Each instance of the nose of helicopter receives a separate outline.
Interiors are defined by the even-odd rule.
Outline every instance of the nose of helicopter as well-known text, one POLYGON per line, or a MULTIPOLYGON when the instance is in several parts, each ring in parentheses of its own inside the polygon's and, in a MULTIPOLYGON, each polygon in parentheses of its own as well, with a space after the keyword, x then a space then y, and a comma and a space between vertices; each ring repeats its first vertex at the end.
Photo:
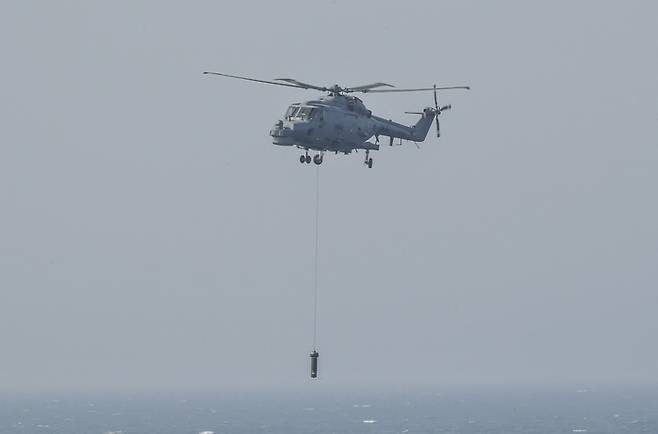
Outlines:
POLYGON ((293 145, 293 140, 294 132, 288 125, 284 125, 283 121, 279 120, 273 127, 270 131, 270 135, 273 139, 273 143, 277 145, 288 146, 293 145))
POLYGON ((292 131, 288 126, 284 126, 282 121, 278 121, 273 127, 270 131, 270 135, 274 137, 283 137, 292 135, 292 131))

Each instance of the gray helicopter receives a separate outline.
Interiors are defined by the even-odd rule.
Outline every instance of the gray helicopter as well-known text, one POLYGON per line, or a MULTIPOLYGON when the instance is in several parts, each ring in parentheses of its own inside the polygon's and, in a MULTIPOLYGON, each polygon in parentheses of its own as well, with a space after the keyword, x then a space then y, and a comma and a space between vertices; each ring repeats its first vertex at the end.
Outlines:
POLYGON ((365 165, 372 169, 373 162, 369 151, 379 150, 379 136, 387 136, 392 147, 394 139, 418 142, 424 141, 432 123, 436 120, 437 137, 440 137, 439 115, 444 111, 451 109, 450 105, 439 107, 437 95, 438 90, 462 89, 469 90, 470 86, 460 86, 400 89, 388 84, 379 82, 355 87, 341 87, 337 85, 330 87, 312 85, 289 78, 281 78, 270 81, 207 71, 203 73, 261 83, 295 88, 316 90, 329 93, 319 99, 292 104, 287 110, 283 119, 276 122, 270 132, 274 145, 287 146, 295 146, 306 151, 299 158, 299 162, 308 164, 312 161, 317 165, 322 164, 324 153, 329 152, 348 154, 354 151, 365 150, 365 165), (425 108, 422 112, 406 112, 404 113, 421 115, 420 119, 414 126, 407 126, 373 115, 359 98, 347 94, 354 93, 373 93, 414 92, 419 91, 434 91, 434 107, 425 108), (311 160, 309 150, 317 152, 311 160), (382 87, 388 87, 394 89, 376 89, 382 87), (374 137, 374 143, 368 140, 374 137))

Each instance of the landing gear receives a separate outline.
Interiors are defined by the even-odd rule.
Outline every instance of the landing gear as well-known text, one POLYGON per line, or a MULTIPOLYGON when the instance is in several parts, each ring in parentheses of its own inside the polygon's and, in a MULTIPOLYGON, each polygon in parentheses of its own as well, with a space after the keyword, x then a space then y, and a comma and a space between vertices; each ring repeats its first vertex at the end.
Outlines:
POLYGON ((308 150, 306 150, 306 153, 300 156, 299 159, 300 163, 305 164, 303 163, 310 164, 312 160, 316 165, 318 165, 322 164, 324 151, 322 151, 312 157, 308 154, 308 150))
POLYGON ((369 149, 367 149, 366 152, 364 164, 370 168, 372 168, 373 163, 373 159, 370 157, 369 156, 369 149))

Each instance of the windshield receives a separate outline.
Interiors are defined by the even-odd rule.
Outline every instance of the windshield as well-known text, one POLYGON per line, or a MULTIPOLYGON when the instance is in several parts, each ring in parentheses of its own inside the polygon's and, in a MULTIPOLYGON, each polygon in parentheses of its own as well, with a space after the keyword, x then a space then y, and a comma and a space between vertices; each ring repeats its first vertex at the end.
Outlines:
POLYGON ((314 118, 318 111, 316 108, 310 107, 302 107, 293 105, 289 107, 286 113, 286 118, 289 120, 295 119, 304 120, 310 120, 314 118))
POLYGON ((300 108, 298 105, 293 105, 288 108, 288 109, 285 116, 288 120, 289 119, 293 118, 300 108))

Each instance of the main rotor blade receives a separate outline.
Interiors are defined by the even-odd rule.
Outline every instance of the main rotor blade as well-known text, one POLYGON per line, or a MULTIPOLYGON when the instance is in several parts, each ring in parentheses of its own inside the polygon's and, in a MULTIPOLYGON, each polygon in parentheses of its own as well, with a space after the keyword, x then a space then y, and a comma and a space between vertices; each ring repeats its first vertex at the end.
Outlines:
POLYGON ((329 89, 325 87, 313 85, 301 82, 297 80, 289 78, 277 78, 274 80, 281 81, 291 83, 297 86, 297 87, 301 87, 307 89, 314 89, 322 91, 326 91, 329 89))
POLYGON ((275 85, 288 87, 299 88, 307 88, 302 86, 291 84, 282 83, 251 78, 221 73, 218 72, 204 71, 203 74, 208 74, 227 77, 232 78, 255 82, 275 85))
MULTIPOLYGON (((405 92, 428 91, 433 91, 435 90, 434 86, 429 88, 420 88, 398 89, 386 89, 364 90, 360 92, 367 93, 382 93, 401 92, 405 92)), ((470 86, 450 86, 448 87, 436 87, 436 90, 446 90, 461 89, 470 90, 470 86)))
POLYGON ((368 84, 359 86, 351 87, 347 88, 346 91, 349 92, 359 92, 364 91, 364 92, 373 88, 386 86, 387 87, 396 87, 394 86, 386 83, 378 82, 376 83, 368 84))

